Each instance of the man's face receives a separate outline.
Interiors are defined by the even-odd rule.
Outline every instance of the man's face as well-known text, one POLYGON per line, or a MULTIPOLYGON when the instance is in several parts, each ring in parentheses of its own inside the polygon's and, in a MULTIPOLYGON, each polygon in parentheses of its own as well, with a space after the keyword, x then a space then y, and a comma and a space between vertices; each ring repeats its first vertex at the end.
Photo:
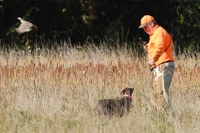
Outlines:
POLYGON ((152 31, 153 28, 152 23, 153 22, 147 22, 146 26, 142 29, 146 32, 146 33, 150 35, 152 31))

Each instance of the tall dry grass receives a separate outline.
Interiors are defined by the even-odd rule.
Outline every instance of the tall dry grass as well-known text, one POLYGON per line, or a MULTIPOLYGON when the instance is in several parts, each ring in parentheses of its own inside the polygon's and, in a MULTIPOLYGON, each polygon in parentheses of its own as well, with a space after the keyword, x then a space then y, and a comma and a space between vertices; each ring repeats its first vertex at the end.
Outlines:
POLYGON ((28 133, 52 133, 56 132, 63 133, 127 133, 131 132, 136 133, 186 133, 191 132, 196 133, 200 131, 200 78, 199 74, 200 70, 199 61, 192 58, 176 60, 176 68, 170 90, 170 94, 175 115, 174 117, 161 113, 152 111, 149 98, 151 91, 150 83, 151 79, 151 74, 146 65, 146 58, 138 57, 136 52, 128 48, 120 47, 113 49, 92 46, 75 48, 65 44, 64 46, 49 50, 43 49, 37 49, 32 53, 10 49, 5 52, 4 50, 0 51, 0 132, 13 133, 13 132, 28 133), (133 98, 132 109, 129 115, 121 118, 115 117, 111 119, 104 117, 95 116, 93 109, 98 100, 102 98, 120 98, 119 91, 126 86, 135 88, 133 98))

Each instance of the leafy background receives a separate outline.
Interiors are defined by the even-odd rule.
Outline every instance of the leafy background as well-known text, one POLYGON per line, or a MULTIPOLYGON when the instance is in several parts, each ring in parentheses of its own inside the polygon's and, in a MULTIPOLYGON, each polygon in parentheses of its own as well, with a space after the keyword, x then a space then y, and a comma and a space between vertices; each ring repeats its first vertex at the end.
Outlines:
POLYGON ((176 52, 183 52, 185 48, 190 51, 199 51, 199 46, 198 48, 200 26, 199 23, 200 17, 199 13, 200 5, 200 1, 196 0, 179 0, 175 1, 171 0, 165 0, 161 1, 155 0, 150 1, 146 0, 123 0, 123 2, 119 0, 106 0, 102 1, 96 0, 47 0, 2 0, 0 3, 2 5, 3 9, 0 14, 1 19, 0 23, 0 36, 1 42, 9 42, 8 46, 15 42, 19 46, 28 41, 23 39, 25 35, 18 35, 14 29, 20 24, 16 17, 20 17, 27 20, 38 26, 37 34, 33 31, 27 35, 29 40, 29 42, 35 43, 37 40, 38 46, 41 46, 42 41, 47 40, 57 42, 65 40, 70 40, 73 45, 84 45, 88 42, 93 42, 97 45, 104 41, 113 41, 122 45, 126 43, 135 48, 133 44, 137 43, 141 37, 144 42, 148 41, 148 36, 140 29, 138 29, 141 17, 146 14, 152 15, 160 25, 164 27, 173 37, 175 44, 176 52))

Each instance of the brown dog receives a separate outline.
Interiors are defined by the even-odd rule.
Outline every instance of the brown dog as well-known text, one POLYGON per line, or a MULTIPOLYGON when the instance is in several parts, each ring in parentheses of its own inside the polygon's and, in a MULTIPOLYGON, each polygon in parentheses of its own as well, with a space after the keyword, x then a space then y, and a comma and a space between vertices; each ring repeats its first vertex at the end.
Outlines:
POLYGON ((129 112, 131 107, 132 98, 132 94, 134 89, 132 88, 125 87, 125 89, 124 87, 120 93, 121 94, 123 94, 123 97, 118 99, 103 99, 99 100, 96 106, 95 110, 97 111, 98 115, 103 115, 101 114, 107 115, 111 117, 113 116, 113 115, 122 117, 124 114, 129 112))

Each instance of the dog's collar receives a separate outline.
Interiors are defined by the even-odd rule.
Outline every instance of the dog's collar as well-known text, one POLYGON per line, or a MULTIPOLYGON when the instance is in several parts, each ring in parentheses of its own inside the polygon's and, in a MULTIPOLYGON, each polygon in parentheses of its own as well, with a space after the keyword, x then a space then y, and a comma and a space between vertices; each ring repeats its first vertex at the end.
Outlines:
POLYGON ((131 99, 133 98, 129 95, 127 94, 125 95, 123 95, 123 97, 127 97, 131 99))

